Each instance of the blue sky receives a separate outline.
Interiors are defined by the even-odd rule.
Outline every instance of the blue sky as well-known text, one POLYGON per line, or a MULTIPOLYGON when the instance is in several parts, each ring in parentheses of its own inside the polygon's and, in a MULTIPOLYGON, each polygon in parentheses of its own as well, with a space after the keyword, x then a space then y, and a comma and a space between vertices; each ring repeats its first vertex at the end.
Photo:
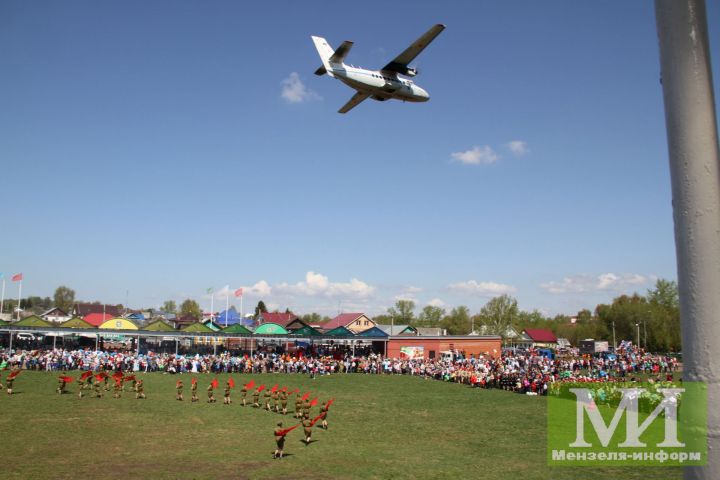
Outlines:
MULTIPOLYGON (((146 307, 193 297, 209 308, 208 286, 217 289, 216 303, 224 304, 223 286, 245 287, 245 310, 261 299, 273 307, 328 314, 344 311, 382 312, 398 298, 411 298, 419 305, 469 306, 474 313, 495 294, 515 295, 522 309, 571 314, 626 292, 645 292, 657 277, 676 278, 667 153, 653 2, 421 2, 367 5, 314 2, 49 2, 6 1, 0 4, 0 147, 3 208, 0 238, 0 272, 24 274, 23 294, 49 296, 61 284, 75 288, 78 298, 146 307), (353 92, 336 80, 311 74, 321 64, 309 35, 325 36, 333 47, 348 39, 356 43, 346 62, 369 68, 380 68, 436 22, 448 27, 416 60, 422 73, 414 80, 432 95, 425 104, 367 101, 345 116, 336 113, 353 92)), ((707 2, 712 54, 720 55, 720 5, 707 2)))

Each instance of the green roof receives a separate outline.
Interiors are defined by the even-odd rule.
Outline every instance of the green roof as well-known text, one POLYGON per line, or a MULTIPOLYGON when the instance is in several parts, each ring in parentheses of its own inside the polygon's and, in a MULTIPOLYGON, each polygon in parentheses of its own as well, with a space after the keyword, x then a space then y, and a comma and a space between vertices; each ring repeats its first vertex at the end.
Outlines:
POLYGON ((319 336, 320 334, 316 329, 308 325, 305 326, 299 329, 292 331, 293 336, 294 335, 301 336, 319 336))
POLYGON ((324 335, 331 336, 354 336, 353 332, 343 326, 339 326, 325 333, 327 334, 324 335))
POLYGON ((41 318, 36 315, 32 315, 25 318, 13 324, 13 326, 28 327, 49 327, 53 326, 51 323, 41 318))
POLYGON ((266 334, 275 335, 287 335, 288 331, 280 325, 275 323, 270 322, 262 324, 255 329, 254 334, 261 334, 268 335, 266 334))
POLYGON ((249 329, 242 325, 238 323, 227 327, 222 330, 223 333, 231 333, 247 335, 253 334, 252 333, 249 329))
POLYGON ((202 323, 213 331, 217 332, 221 330, 222 328, 219 324, 212 320, 209 319, 202 322, 202 323))
POLYGON ((189 332, 204 333, 206 332, 211 333, 215 333, 212 329, 201 323, 193 323, 182 329, 181 330, 181 331, 185 332, 189 332))
POLYGON ((79 328, 88 329, 97 328, 92 325, 79 317, 74 317, 62 323, 60 326, 64 328, 79 328))
POLYGON ((175 329, 170 325, 161 320, 157 320, 152 322, 145 327, 144 330, 151 331, 175 331, 175 329))

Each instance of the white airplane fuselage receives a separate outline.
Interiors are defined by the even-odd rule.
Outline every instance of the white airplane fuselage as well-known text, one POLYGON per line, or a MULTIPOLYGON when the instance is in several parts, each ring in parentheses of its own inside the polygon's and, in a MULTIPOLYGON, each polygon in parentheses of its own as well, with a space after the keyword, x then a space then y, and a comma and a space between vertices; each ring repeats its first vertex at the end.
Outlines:
POLYGON ((390 99, 396 99, 409 102, 425 102, 429 100, 429 93, 410 80, 399 75, 386 72, 369 70, 343 64, 330 63, 331 69, 328 69, 328 74, 336 78, 352 88, 361 92, 368 93, 373 99, 382 101, 390 99))

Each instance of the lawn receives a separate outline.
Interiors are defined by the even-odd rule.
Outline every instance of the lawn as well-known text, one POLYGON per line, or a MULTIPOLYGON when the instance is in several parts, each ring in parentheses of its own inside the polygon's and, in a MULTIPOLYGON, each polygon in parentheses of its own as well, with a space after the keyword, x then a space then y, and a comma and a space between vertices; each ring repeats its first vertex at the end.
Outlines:
MULTIPOLYGON (((546 399, 493 390, 472 389, 459 385, 403 376, 335 375, 313 380, 305 376, 277 374, 247 376, 231 375, 239 385, 253 379, 259 384, 287 386, 316 394, 321 400, 336 397, 330 411, 328 432, 316 428, 310 446, 303 445, 301 428, 288 434, 284 460, 271 459, 274 442, 272 433, 277 421, 282 419, 288 427, 295 419, 239 405, 239 388, 233 391, 234 404, 222 405, 222 387, 228 375, 217 375, 221 385, 215 405, 206 403, 205 389, 214 376, 199 375, 201 403, 190 403, 190 375, 143 374, 147 400, 137 400, 127 391, 121 399, 114 399, 109 391, 103 399, 56 394, 57 374, 25 371, 16 379, 14 396, 0 395, 0 427, 3 456, 2 478, 15 479, 96 477, 117 479, 140 478, 169 479, 220 478, 380 478, 613 479, 681 478, 680 469, 654 467, 601 469, 546 466, 545 439, 545 417, 546 399), (176 401, 174 385, 180 376, 185 382, 185 402, 176 401)), ((72 382, 68 390, 76 394, 77 384, 72 382)))

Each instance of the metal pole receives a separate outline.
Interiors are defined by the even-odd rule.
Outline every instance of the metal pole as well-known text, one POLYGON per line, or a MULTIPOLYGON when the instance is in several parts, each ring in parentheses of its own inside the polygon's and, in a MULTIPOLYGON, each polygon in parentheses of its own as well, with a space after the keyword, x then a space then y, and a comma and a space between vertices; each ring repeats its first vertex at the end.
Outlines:
POLYGON ((2 279, 2 293, 0 297, 0 314, 2 314, 4 310, 4 303, 5 289, 6 285, 4 277, 2 279))
POLYGON ((12 346, 13 336, 13 332, 10 332, 9 343, 9 348, 11 354, 12 352, 12 346))
POLYGON ((96 344, 95 349, 96 353, 98 351, 99 339, 99 334, 96 334, 96 344))
POLYGON ((17 315, 17 321, 21 320, 20 319, 21 303, 22 280, 20 280, 19 285, 18 296, 17 315))
POLYGON ((720 477, 720 389, 720 324, 715 317, 720 308, 720 202, 720 175, 716 116, 711 69, 705 4, 703 0, 656 0, 655 3, 672 189, 683 351, 683 379, 687 381, 701 381, 707 384, 708 400, 708 463, 701 467, 685 467, 684 478, 690 480, 714 480, 720 477))
POLYGON ((141 339, 140 335, 138 335, 137 339, 137 346, 136 353, 139 357, 140 351, 140 345, 141 339))
POLYGON ((612 325, 613 343, 613 347, 614 353, 616 352, 617 348, 616 338, 615 331, 615 323, 613 320, 612 325))

